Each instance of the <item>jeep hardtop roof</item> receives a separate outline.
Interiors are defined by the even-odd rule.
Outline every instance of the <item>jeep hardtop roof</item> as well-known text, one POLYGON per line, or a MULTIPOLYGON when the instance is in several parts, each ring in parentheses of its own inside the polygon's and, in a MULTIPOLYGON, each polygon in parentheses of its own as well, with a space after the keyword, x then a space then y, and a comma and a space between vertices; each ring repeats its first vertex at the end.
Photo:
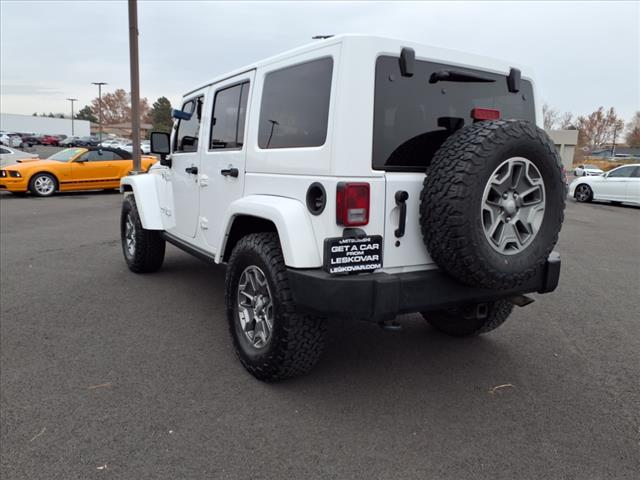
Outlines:
POLYGON ((414 49, 416 53, 416 59, 421 59, 442 62, 453 66, 468 67, 500 74, 508 74, 511 67, 515 67, 521 70, 523 79, 532 81, 531 69, 516 63, 489 57, 404 40, 386 37, 358 34, 340 34, 324 39, 319 39, 304 45, 254 63, 246 65, 224 74, 215 77, 184 94, 186 96, 216 83, 254 69, 264 67, 279 61, 331 45, 340 44, 345 48, 360 47, 364 54, 372 49, 381 54, 394 55, 400 55, 400 47, 409 47, 414 49))

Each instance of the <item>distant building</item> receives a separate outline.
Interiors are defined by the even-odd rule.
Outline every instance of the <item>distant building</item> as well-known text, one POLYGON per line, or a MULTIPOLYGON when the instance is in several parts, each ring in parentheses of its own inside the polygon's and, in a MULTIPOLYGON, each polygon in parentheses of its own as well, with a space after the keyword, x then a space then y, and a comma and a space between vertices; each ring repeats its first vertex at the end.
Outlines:
MULTIPOLYGON (((113 124, 109 125, 103 124, 102 129, 104 136, 110 135, 114 135, 117 137, 122 137, 131 138, 132 126, 130 122, 124 122, 126 123, 113 124)), ((142 139, 148 138, 148 135, 152 128, 152 124, 146 123, 140 123, 140 134, 142 139)), ((99 124, 91 122, 91 135, 98 135, 99 131, 99 124)))
POLYGON ((0 113, 0 130, 11 132, 57 135, 78 136, 90 136, 90 122, 85 120, 73 120, 73 134, 72 131, 72 122, 70 118, 55 118, 16 114, 4 113, 0 113))
MULTIPOLYGON (((621 146, 615 145, 615 155, 621 158, 627 157, 630 158, 640 158, 640 147, 631 147, 621 146)), ((611 158, 612 150, 612 146, 604 146, 600 148, 591 152, 590 156, 595 157, 600 157, 606 159, 611 158)))
POLYGON ((551 130, 546 132, 553 141, 557 149, 562 160, 562 162, 566 170, 572 170, 576 147, 578 142, 578 130, 551 130))

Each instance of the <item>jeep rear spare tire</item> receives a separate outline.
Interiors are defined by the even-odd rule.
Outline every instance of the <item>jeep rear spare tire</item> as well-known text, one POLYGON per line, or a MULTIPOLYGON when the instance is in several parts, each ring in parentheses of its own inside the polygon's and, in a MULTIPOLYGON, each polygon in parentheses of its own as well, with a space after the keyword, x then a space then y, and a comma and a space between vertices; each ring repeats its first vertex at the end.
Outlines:
POLYGON ((565 193, 560 160, 553 143, 543 130, 526 121, 514 120, 510 121, 483 121, 464 128, 449 137, 437 152, 428 168, 421 195, 420 220, 423 237, 431 258, 448 274, 468 285, 490 288, 513 288, 532 278, 543 265, 556 243, 563 220, 565 193))

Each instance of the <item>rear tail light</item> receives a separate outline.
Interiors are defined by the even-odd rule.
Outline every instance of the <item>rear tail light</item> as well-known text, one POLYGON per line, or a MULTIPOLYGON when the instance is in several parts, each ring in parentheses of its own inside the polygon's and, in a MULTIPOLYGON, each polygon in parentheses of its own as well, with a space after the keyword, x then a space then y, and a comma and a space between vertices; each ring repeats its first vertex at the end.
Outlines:
POLYGON ((367 224, 369 220, 370 196, 370 187, 368 183, 347 183, 341 182, 337 184, 336 207, 336 218, 337 224, 347 227, 363 226, 367 224))
POLYGON ((471 117, 475 120, 496 120, 500 119, 501 115, 501 111, 494 109, 478 108, 474 108, 471 112, 471 117))

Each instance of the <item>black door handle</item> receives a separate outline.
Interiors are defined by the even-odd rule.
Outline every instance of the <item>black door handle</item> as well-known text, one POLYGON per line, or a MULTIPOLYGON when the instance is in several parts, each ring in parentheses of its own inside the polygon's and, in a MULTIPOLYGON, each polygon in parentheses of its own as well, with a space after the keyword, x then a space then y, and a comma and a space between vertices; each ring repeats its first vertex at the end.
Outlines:
POLYGON ((395 194, 395 198, 396 204, 400 207, 398 228, 395 231, 395 237, 399 238, 405 235, 406 218, 406 201, 409 197, 408 192, 404 191, 397 191, 395 194))
POLYGON ((198 174, 198 167, 196 166, 193 166, 185 168, 185 171, 190 174, 198 174))
POLYGON ((225 169, 222 169, 220 173, 224 176, 238 177, 239 173, 239 170, 236 168, 229 168, 225 169))

